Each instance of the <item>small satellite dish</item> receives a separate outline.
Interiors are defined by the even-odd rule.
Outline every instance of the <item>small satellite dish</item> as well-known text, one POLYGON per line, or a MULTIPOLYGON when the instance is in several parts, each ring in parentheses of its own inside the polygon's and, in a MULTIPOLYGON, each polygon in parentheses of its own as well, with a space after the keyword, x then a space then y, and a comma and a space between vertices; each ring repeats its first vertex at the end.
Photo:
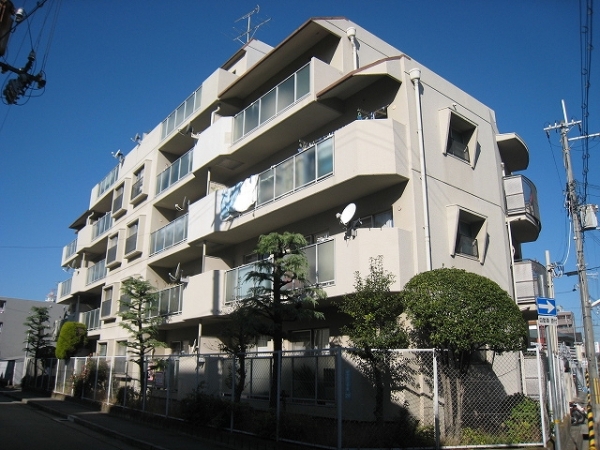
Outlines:
POLYGON ((356 211, 356 205, 353 203, 349 203, 344 209, 341 214, 338 215, 338 219, 341 221, 339 222, 345 226, 347 226, 348 225, 354 216, 356 211))
POLYGON ((181 270, 180 263, 178 263, 174 274, 168 273, 170 274, 168 274, 171 281, 171 282, 175 283, 181 281, 181 270))

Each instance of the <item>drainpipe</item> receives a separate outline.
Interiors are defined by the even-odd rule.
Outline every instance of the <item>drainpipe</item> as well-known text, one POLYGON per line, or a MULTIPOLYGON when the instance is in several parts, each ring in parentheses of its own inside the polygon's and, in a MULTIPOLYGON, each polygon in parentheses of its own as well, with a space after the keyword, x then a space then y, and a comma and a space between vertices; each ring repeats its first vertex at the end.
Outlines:
POLYGON ((216 109, 211 112, 211 125, 215 123, 216 119, 216 115, 219 113, 221 106, 219 103, 216 108, 216 109))
POLYGON ((420 91, 420 85, 421 69, 414 68, 409 71, 410 78, 415 88, 416 115, 417 117, 417 131, 419 139, 420 161, 421 178, 424 224, 424 232, 426 256, 426 271, 432 270, 431 251, 428 198, 427 179, 424 144, 422 117, 422 109, 420 91))
POLYGON ((353 27, 349 27, 346 31, 347 36, 351 43, 353 51, 353 70, 357 70, 359 66, 358 49, 358 44, 356 38, 356 29, 353 27))

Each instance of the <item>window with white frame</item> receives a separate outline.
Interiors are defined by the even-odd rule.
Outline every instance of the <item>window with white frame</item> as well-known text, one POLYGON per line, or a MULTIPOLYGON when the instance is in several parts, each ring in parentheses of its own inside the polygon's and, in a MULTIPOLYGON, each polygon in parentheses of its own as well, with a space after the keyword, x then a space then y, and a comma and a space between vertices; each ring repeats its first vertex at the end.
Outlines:
POLYGON ((104 289, 103 294, 103 300, 101 306, 101 317, 103 318, 110 317, 111 313, 112 306, 113 290, 112 286, 104 289))
POLYGON ((106 356, 107 354, 107 343, 99 343, 97 349, 97 355, 100 356, 106 356))
POLYGON ((291 350, 297 351, 317 349, 326 349, 330 347, 329 340, 330 336, 328 328, 323 328, 319 329, 299 330, 289 332, 289 339, 291 350))
POLYGON ((454 109, 445 109, 440 111, 440 116, 442 123, 441 129, 443 133, 443 148, 444 154, 453 156, 469 164, 473 167, 477 148, 477 124, 459 114, 454 109))
POLYGON ((384 228, 393 227, 393 220, 392 209, 360 218, 360 228, 384 228))

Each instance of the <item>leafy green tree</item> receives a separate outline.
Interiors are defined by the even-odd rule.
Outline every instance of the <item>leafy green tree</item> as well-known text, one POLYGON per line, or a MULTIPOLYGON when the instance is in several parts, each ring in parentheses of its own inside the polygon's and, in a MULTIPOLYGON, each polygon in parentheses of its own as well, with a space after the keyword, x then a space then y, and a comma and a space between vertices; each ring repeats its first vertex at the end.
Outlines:
POLYGON ((407 307, 407 314, 414 328, 413 336, 418 344, 438 349, 442 357, 442 382, 445 395, 452 398, 444 409, 446 416, 447 432, 456 437, 460 434, 462 413, 462 400, 464 396, 464 378, 475 356, 482 350, 489 350, 497 352, 517 351, 526 348, 528 330, 519 308, 506 291, 493 281, 485 277, 459 269, 451 268, 442 268, 418 274, 405 285, 402 294, 407 307))
POLYGON ((49 311, 49 307, 45 306, 32 306, 31 313, 27 318, 23 325, 27 328, 26 340, 24 342, 26 346, 24 350, 27 356, 33 356, 34 360, 34 379, 37 379, 39 362, 41 359, 49 357, 53 346, 51 345, 52 339, 49 322, 50 316, 49 311))
POLYGON ((388 380, 395 382, 400 374, 397 365, 397 361, 392 350, 406 347, 409 341, 407 332, 399 317, 404 312, 404 305, 399 294, 391 292, 390 288, 394 281, 394 275, 384 270, 381 256, 370 259, 370 272, 365 278, 361 278, 360 272, 356 272, 355 276, 354 293, 343 297, 342 301, 337 305, 340 311, 350 316, 350 323, 342 327, 340 331, 349 337, 353 349, 351 353, 356 361, 359 369, 370 381, 375 389, 375 402, 374 415, 377 423, 382 424, 384 419, 384 409, 385 391, 388 380))
POLYGON ((246 381, 246 355, 249 349, 253 347, 256 339, 259 335, 257 331, 258 324, 252 310, 246 305, 238 303, 227 317, 227 322, 221 329, 219 336, 221 343, 219 347, 221 351, 231 354, 234 358, 236 366, 235 373, 232 373, 232 384, 234 387, 234 402, 239 404, 246 381))
POLYGON ((273 340, 274 361, 271 384, 270 407, 275 408, 278 399, 277 382, 280 372, 280 358, 284 336, 284 323, 310 318, 321 319, 325 316, 315 309, 319 299, 324 298, 325 293, 308 278, 308 262, 302 248, 308 244, 302 234, 287 232, 281 234, 273 232, 267 235, 260 235, 255 252, 260 257, 269 256, 256 262, 255 269, 247 274, 246 281, 252 281, 254 286, 249 297, 242 300, 243 304, 249 308, 253 314, 262 320, 262 325, 256 330, 261 334, 271 336, 273 340))
POLYGON ((73 322, 69 321, 64 323, 61 328, 57 341, 55 356, 60 359, 67 359, 76 355, 77 352, 85 347, 88 341, 87 336, 87 328, 85 324, 78 322, 73 322))
POLYGON ((130 339, 123 344, 127 347, 133 357, 131 360, 139 367, 141 391, 145 396, 147 386, 146 365, 146 358, 157 348, 167 347, 166 343, 159 340, 159 325, 163 323, 163 318, 157 315, 157 298, 155 289, 148 281, 138 278, 131 277, 122 282, 122 295, 120 302, 122 309, 118 314, 122 319, 119 325, 130 333, 130 339))

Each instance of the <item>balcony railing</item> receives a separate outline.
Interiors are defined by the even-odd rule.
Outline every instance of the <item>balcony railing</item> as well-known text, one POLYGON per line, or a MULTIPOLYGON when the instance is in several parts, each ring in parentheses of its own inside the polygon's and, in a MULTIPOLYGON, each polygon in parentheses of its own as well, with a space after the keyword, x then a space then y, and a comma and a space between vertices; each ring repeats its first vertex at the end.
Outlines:
POLYGON ((69 278, 69 279, 59 283, 58 288, 58 298, 61 298, 71 293, 72 282, 72 278, 69 278))
POLYGON ((173 287, 161 290, 157 292, 157 299, 155 307, 148 311, 148 317, 162 317, 181 313, 182 309, 183 291, 183 285, 178 285, 173 287))
POLYGON ((77 249, 77 238, 70 243, 66 245, 63 249, 63 260, 64 260, 75 254, 77 249))
MULTIPOLYGON (((306 257, 308 261, 309 270, 307 277, 311 284, 317 284, 321 286, 333 284, 335 280, 334 274, 335 260, 334 256, 335 246, 333 238, 303 248, 306 257)), ((227 304, 237 300, 249 297, 252 293, 252 289, 256 286, 254 280, 246 280, 247 274, 256 270, 256 263, 250 263, 233 269, 226 272, 225 303, 227 304)))
POLYGON ((105 192, 115 183, 118 177, 119 171, 119 164, 112 169, 109 173, 97 186, 97 198, 101 196, 105 192))
POLYGON ((102 279, 106 276, 106 272, 105 259, 98 261, 94 266, 88 267, 86 284, 90 284, 97 281, 102 279))
POLYGON ((192 171, 192 159, 193 151, 190 150, 157 176, 157 184, 156 195, 167 189, 192 171))
POLYGON ((547 279, 548 273, 544 265, 534 260, 523 260, 515 262, 514 268, 514 272, 517 303, 535 303, 536 297, 547 297, 547 279))
POLYGON ((540 218, 536 187, 529 179, 521 175, 504 177, 504 186, 506 195, 507 213, 510 215, 527 213, 538 219, 540 218))
POLYGON ((120 210, 123 206, 124 194, 122 193, 113 199, 112 208, 112 212, 115 213, 120 210))
POLYGON ((166 137, 180 125, 195 111, 201 106, 201 99, 202 85, 197 90, 192 93, 185 101, 162 122, 162 133, 161 140, 166 137))
POLYGON ((110 212, 108 212, 97 221, 93 226, 92 239, 96 238, 108 231, 112 226, 112 216, 110 212))
POLYGON ((281 113, 290 106, 297 102, 310 92, 310 64, 307 64, 235 116, 234 117, 234 141, 237 141, 270 119, 281 113))
POLYGON ((186 240, 188 235, 188 214, 185 214, 172 222, 151 234, 151 255, 158 253, 186 240))
POLYGON ((259 174, 258 179, 258 192, 257 207, 313 183, 324 177, 333 173, 334 163, 334 141, 333 136, 329 136, 318 142, 309 145, 306 149, 290 158, 259 174))
POLYGON ((131 199, 134 199, 142 193, 143 185, 143 177, 138 179, 135 183, 133 183, 131 190, 131 199))
POLYGON ((95 330, 100 328, 100 308, 98 308, 93 310, 85 312, 81 314, 81 322, 86 325, 88 331, 95 330))

